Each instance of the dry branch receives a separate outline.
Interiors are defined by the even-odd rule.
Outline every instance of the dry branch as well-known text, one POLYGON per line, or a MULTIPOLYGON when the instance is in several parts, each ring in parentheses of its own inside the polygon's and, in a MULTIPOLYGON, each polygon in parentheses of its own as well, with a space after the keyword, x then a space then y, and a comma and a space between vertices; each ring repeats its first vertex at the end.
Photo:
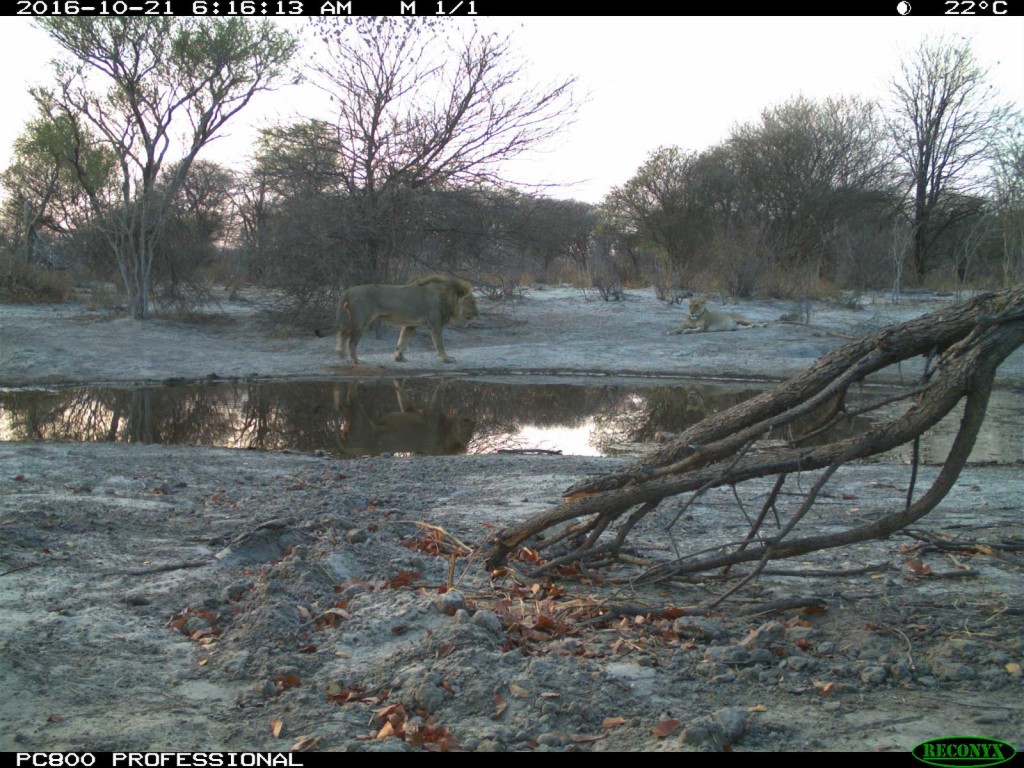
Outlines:
POLYGON ((575 562, 587 568, 627 559, 620 554, 629 530, 665 498, 684 493, 698 495, 710 489, 760 477, 777 476, 774 489, 743 541, 657 563, 641 578, 663 580, 746 562, 761 564, 743 576, 756 575, 768 561, 889 535, 923 517, 947 494, 965 464, 982 423, 996 370, 1003 360, 1024 342, 1024 285, 984 296, 889 328, 836 350, 796 377, 725 412, 708 417, 628 470, 582 481, 565 491, 564 502, 500 531, 489 544, 488 564, 494 567, 529 539, 548 536, 534 547, 543 551, 556 542, 569 548, 539 570, 575 562), (832 534, 788 538, 802 521, 831 475, 845 463, 879 454, 915 440, 942 419, 964 398, 966 402, 959 432, 932 487, 914 502, 910 492, 901 509, 871 523, 832 534), (838 419, 848 388, 883 368, 921 355, 929 359, 912 403, 903 412, 858 435, 812 447, 800 445, 803 437, 838 419), (769 539, 760 528, 790 473, 826 469, 790 518, 769 539), (784 445, 758 446, 771 431, 803 426, 803 430, 784 445), (601 536, 630 510, 634 510, 612 538, 601 536), (567 523, 568 530, 548 530, 567 523))

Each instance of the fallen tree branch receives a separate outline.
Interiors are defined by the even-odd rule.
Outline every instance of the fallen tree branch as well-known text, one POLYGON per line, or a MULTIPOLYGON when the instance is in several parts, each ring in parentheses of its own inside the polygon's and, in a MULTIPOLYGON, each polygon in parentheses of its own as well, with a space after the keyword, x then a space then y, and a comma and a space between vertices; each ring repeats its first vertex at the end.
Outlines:
POLYGON ((542 550, 556 540, 570 549, 538 570, 545 571, 575 562, 587 568, 619 561, 626 534, 665 498, 691 493, 673 524, 696 497, 713 488, 776 475, 776 485, 754 522, 743 512, 750 530, 741 542, 716 547, 697 555, 677 552, 674 560, 658 561, 639 578, 646 581, 660 581, 755 561, 761 564, 751 572, 755 577, 768 561, 890 535, 926 515, 945 496, 965 464, 982 423, 997 366, 1024 342, 1024 286, 974 298, 975 299, 885 330, 836 350, 790 381, 690 427, 676 439, 627 470, 579 482, 565 492, 563 502, 499 532, 490 543, 487 564, 494 568, 525 541, 542 550), (966 405, 958 434, 932 487, 915 501, 916 472, 899 512, 887 514, 868 524, 833 533, 792 538, 834 472, 848 462, 871 457, 916 440, 965 399, 966 405), (888 403, 912 396, 916 398, 904 411, 855 436, 812 447, 803 445, 800 433, 784 444, 761 445, 771 431, 813 420, 812 433, 839 417, 848 388, 887 366, 921 355, 929 356, 922 381, 909 393, 882 401, 888 403), (774 511, 787 474, 826 469, 786 524, 768 538, 762 528, 767 513, 774 511), (613 541, 606 541, 605 531, 633 509, 613 541), (573 536, 557 531, 567 523, 573 536))

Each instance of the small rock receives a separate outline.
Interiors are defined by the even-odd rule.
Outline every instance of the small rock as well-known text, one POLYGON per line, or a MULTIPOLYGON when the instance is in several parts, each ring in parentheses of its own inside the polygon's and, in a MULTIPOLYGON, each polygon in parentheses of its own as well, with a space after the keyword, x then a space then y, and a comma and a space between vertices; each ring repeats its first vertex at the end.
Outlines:
POLYGON ((245 580, 232 583, 222 590, 221 597, 222 602, 237 602, 248 592, 252 589, 254 583, 250 580, 245 580))
POLYGON ((887 670, 881 666, 870 666, 863 669, 860 674, 860 679, 864 684, 875 685, 880 685, 884 683, 888 676, 887 670))
POLYGON ((454 616, 458 610, 464 610, 466 607, 466 601, 464 596, 459 590, 451 590, 441 595, 434 600, 434 604, 437 609, 448 616, 454 616))
POLYGON ((680 637, 704 641, 717 640, 725 637, 727 633, 720 623, 700 617, 681 617, 673 622, 673 631, 680 637))
POLYGON ((485 610, 477 610, 473 616, 473 622, 495 635, 501 635, 504 631, 504 626, 501 620, 496 614, 491 611, 485 610))
POLYGON ((368 537, 366 529, 354 528, 345 532, 345 539, 351 544, 358 544, 366 541, 368 537))
POLYGON ((536 740, 538 744, 546 746, 561 746, 565 744, 567 740, 566 736, 564 734, 557 732, 546 732, 537 736, 536 740))
POLYGON ((741 645, 733 646, 711 646, 705 649, 705 659, 709 661, 721 664, 742 664, 750 661, 750 655, 747 649, 741 645))

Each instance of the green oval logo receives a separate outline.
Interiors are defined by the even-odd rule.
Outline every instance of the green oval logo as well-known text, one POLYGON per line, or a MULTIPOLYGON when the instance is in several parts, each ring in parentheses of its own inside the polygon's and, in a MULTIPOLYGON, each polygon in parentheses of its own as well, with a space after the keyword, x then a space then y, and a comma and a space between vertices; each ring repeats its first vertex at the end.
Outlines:
POLYGON ((957 768, 998 765, 1012 759, 1016 753, 1015 748, 1006 742, 990 738, 971 736, 954 736, 932 739, 921 743, 913 748, 912 753, 916 758, 927 764, 944 768, 957 768))

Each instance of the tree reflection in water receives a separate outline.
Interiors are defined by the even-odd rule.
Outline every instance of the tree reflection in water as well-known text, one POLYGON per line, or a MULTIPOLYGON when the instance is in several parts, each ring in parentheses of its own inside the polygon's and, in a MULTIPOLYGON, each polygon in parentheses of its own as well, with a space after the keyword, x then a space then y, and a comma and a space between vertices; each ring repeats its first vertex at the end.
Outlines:
MULTIPOLYGON (((554 444, 568 435, 579 445, 589 443, 600 454, 637 453, 659 438, 659 433, 678 433, 710 414, 730 407, 760 392, 762 387, 715 382, 620 386, 582 382, 522 384, 419 378, 400 383, 383 380, 352 382, 227 383, 143 388, 79 388, 51 391, 0 391, 0 439, 27 441, 103 441, 209 445, 235 448, 310 451, 320 450, 340 456, 405 453, 435 455, 540 448, 575 452, 573 443, 554 444)), ((974 460, 1021 460, 1022 450, 1019 422, 1024 405, 1015 393, 1005 393, 1004 418, 987 421, 988 437, 978 441, 988 449, 974 460)), ((842 429, 856 432, 867 424, 856 420, 842 429)), ((997 391, 994 408, 1001 407, 997 391)), ((942 440, 941 424, 936 439, 942 440)))

